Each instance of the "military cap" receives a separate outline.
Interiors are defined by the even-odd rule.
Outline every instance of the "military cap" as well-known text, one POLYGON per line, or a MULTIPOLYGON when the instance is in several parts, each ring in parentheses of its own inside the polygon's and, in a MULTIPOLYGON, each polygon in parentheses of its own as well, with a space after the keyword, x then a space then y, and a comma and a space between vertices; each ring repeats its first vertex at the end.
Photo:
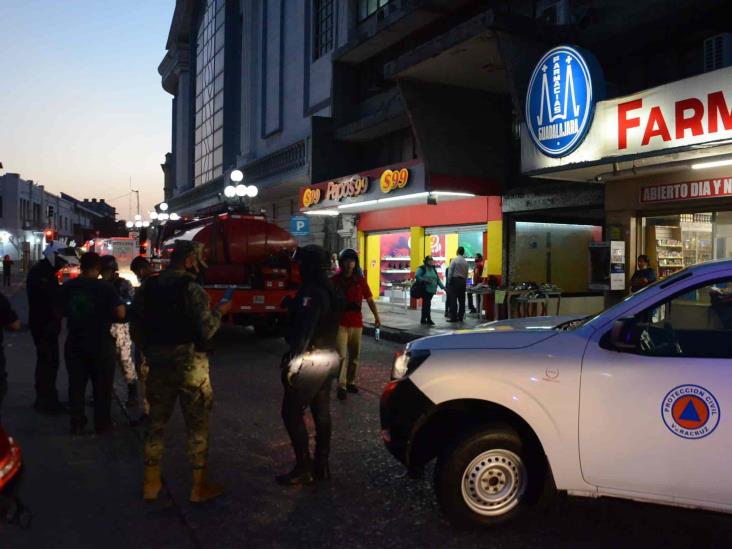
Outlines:
POLYGON ((197 267, 207 268, 207 265, 203 258, 204 247, 202 243, 188 240, 175 240, 171 255, 178 256, 182 258, 186 258, 193 255, 196 260, 197 267))

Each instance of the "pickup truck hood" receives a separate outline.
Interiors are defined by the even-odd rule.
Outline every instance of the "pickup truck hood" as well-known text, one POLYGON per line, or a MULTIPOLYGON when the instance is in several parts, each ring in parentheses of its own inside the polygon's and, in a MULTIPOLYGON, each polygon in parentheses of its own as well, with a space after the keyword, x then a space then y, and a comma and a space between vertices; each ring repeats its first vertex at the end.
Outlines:
POLYGON ((470 330, 459 330, 444 334, 422 338, 410 343, 410 349, 425 349, 436 350, 459 349, 517 349, 531 346, 556 336, 559 332, 552 329, 562 323, 583 318, 584 314, 576 316, 536 317, 506 320, 487 323, 470 330))

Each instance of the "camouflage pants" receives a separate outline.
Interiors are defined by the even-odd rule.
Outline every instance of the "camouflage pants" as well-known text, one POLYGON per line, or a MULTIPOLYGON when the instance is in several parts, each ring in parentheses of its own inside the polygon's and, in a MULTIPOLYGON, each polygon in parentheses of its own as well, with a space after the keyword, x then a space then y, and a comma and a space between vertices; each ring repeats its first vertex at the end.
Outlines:
POLYGON ((116 363, 124 377, 125 381, 128 385, 133 383, 138 379, 132 354, 132 342, 129 329, 129 324, 125 323, 113 323, 111 329, 111 334, 115 341, 116 351, 116 363))
POLYGON ((164 449, 164 430, 171 417, 177 400, 179 399, 186 427, 188 452, 191 463, 194 468, 206 467, 208 447, 208 420, 213 401, 209 372, 208 358, 206 354, 194 352, 191 346, 180 346, 145 350, 145 357, 149 366, 146 391, 150 409, 149 422, 144 447, 144 457, 146 465, 156 465, 160 463, 164 449))
POLYGON ((149 371, 149 366, 147 360, 142 352, 138 350, 138 359, 135 361, 138 384, 143 401, 143 412, 145 415, 149 415, 149 403, 147 397, 147 379, 149 371))

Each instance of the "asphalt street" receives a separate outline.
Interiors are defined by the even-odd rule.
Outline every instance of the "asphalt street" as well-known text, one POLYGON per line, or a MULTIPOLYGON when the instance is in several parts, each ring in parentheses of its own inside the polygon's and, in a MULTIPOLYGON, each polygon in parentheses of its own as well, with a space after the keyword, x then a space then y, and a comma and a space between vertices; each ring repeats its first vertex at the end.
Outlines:
MULTIPOLYGON (((217 338, 211 368, 215 397, 211 426, 210 476, 226 484, 225 496, 197 507, 189 502, 190 472, 185 452, 184 427, 179 411, 169 427, 164 465, 165 489, 159 501, 148 505, 141 500, 141 430, 130 428, 118 402, 113 407, 119 429, 115 434, 101 437, 95 435, 69 436, 68 418, 39 416, 32 410, 34 351, 29 333, 6 334, 6 351, 9 365, 10 391, 3 410, 3 424, 20 441, 25 457, 25 474, 19 495, 35 516, 30 530, 0 523, 0 548, 111 548, 148 547, 162 548, 281 547, 602 547, 633 546, 698 547, 729 546, 732 541, 732 516, 607 499, 591 500, 557 497, 552 505, 530 514, 523 522, 490 531, 456 531, 440 513, 431 488, 430 475, 416 482, 405 477, 403 467, 386 452, 380 440, 378 409, 380 391, 388 378, 390 363, 397 344, 366 339, 359 383, 362 392, 341 403, 333 397, 334 438, 331 460, 332 481, 307 488, 283 488, 274 483, 274 475, 288 469, 293 457, 279 414, 281 391, 277 366, 285 345, 280 340, 256 338, 249 330, 225 327, 217 338)), ((22 317, 26 314, 22 288, 16 285, 9 294, 22 317)), ((58 387, 66 389, 66 378, 62 374, 58 387)), ((119 374, 117 393, 124 396, 119 374)))

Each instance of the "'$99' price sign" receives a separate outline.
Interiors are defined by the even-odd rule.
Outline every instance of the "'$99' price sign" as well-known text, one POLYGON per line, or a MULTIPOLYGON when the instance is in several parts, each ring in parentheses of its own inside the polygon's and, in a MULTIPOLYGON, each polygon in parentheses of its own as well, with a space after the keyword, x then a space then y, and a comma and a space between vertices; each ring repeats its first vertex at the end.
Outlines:
POLYGON ((380 181, 380 187, 383 193, 388 193, 398 188, 403 188, 407 185, 409 178, 409 171, 405 168, 398 170, 385 170, 381 176, 380 181))

